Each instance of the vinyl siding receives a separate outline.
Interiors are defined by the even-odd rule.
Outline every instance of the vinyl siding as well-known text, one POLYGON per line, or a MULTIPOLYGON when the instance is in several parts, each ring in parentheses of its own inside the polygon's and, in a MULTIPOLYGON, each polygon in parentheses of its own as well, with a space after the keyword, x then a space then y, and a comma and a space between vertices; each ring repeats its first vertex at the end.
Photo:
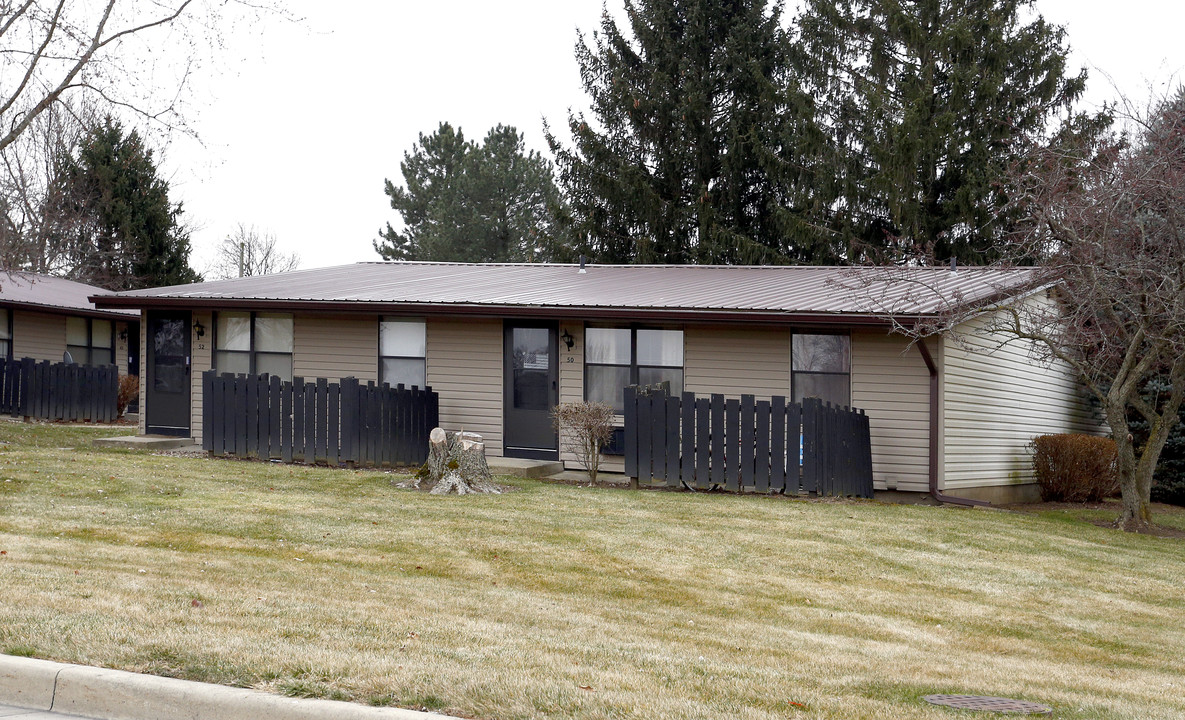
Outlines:
POLYGON ((344 377, 354 377, 363 382, 377 381, 378 365, 378 316, 298 316, 294 317, 294 344, 293 375, 308 379, 324 377, 335 383, 344 377))
MULTIPOLYGON (((308 380, 324 377, 335 383, 343 377, 356 377, 363 382, 377 379, 378 334, 378 316, 321 316, 295 315, 293 321, 293 376, 308 380)), ((201 390, 201 373, 213 367, 213 331, 208 329, 203 339, 193 336, 192 361, 194 369, 191 407, 192 423, 191 428, 195 438, 200 443, 202 436, 201 424, 203 401, 201 390)), ((207 328, 213 328, 212 312, 194 312, 194 320, 199 321, 207 328)))
POLYGON ((120 339, 120 334, 129 332, 133 330, 127 322, 116 322, 114 326, 116 335, 115 346, 115 359, 118 371, 120 375, 126 375, 128 371, 128 339, 120 339))
POLYGON ((501 320, 467 319, 428 319, 427 324, 427 383, 440 397, 440 425, 447 430, 465 430, 483 435, 488 456, 500 457, 503 453, 503 330, 501 320))
POLYGON ((945 489, 1021 484, 1033 481, 1031 458, 1027 445, 1036 435, 1067 432, 1100 433, 1100 420, 1092 412, 1083 390, 1062 364, 1040 361, 1028 342, 1011 340, 1005 335, 990 332, 990 316, 967 322, 944 340, 943 395, 943 480, 945 489))
MULTIPOLYGON (((62 362, 63 354, 66 350, 66 315, 13 310, 13 358, 31 357, 37 360, 45 360, 56 363, 62 362)), ((134 331, 129 322, 115 321, 113 326, 115 331, 114 360, 120 374, 127 374, 128 364, 128 341, 119 339, 119 332, 125 330, 134 331)))
POLYGON ((724 326, 687 326, 684 331, 684 390, 701 395, 721 393, 732 399, 747 393, 762 397, 777 395, 788 396, 790 391, 790 331, 785 328, 740 328, 724 326))
POLYGON ((917 348, 909 348, 907 339, 882 333, 852 333, 852 405, 866 412, 869 418, 875 488, 923 492, 928 490, 929 406, 929 372, 917 348))
POLYGON ((14 310, 12 323, 13 335, 13 358, 18 359, 26 357, 58 363, 62 362, 66 346, 66 316, 54 314, 14 310))
POLYGON ((198 444, 202 443, 202 418, 204 398, 202 392, 202 373, 212 368, 213 324, 212 312, 207 311, 194 311, 190 320, 191 330, 191 355, 190 434, 198 444), (205 328, 203 337, 198 337, 193 327, 198 322, 205 328))

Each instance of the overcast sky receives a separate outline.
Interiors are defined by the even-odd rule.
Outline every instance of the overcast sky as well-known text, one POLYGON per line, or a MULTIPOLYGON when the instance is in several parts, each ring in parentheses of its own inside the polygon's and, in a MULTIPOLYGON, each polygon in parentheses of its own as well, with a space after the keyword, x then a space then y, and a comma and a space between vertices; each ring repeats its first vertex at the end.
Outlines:
MULTIPOLYGON (((400 183, 399 163, 420 132, 432 132, 442 120, 461 127, 468 138, 480 140, 495 123, 512 124, 525 134, 527 146, 547 153, 542 131, 543 117, 562 128, 568 109, 585 103, 573 52, 577 29, 591 33, 600 20, 602 0, 453 0, 449 2, 286 0, 283 4, 304 22, 272 21, 234 31, 227 38, 224 69, 200 88, 200 109, 191 119, 203 142, 177 141, 165 151, 163 170, 171 180, 171 197, 184 203, 187 221, 193 226, 194 264, 200 271, 209 263, 214 246, 241 222, 275 234, 284 250, 300 253, 303 268, 379 259, 371 246, 381 226, 396 219, 383 192, 384 177, 400 183)), ((1185 9, 1176 1, 1037 0, 1037 7, 1051 22, 1066 25, 1075 65, 1090 69, 1089 102, 1097 103, 1123 93, 1135 100, 1147 99, 1150 85, 1161 93, 1185 71, 1185 44, 1180 41, 1185 9)), ((609 0, 610 10, 618 9, 621 0, 609 0)))

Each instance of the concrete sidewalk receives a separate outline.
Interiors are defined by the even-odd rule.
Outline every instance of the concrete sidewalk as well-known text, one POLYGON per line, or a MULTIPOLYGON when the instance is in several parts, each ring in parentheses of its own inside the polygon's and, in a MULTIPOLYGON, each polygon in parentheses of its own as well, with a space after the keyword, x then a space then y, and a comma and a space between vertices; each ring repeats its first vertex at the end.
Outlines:
POLYGON ((74 715, 70 715, 48 711, 35 710, 8 705, 0 704, 0 720, 101 720, 96 718, 85 718, 81 716, 74 715))
POLYGON ((0 719, 39 720, 79 718, 86 720, 290 720, 460 720, 444 715, 394 708, 380 708, 342 702, 288 698, 258 691, 28 658, 0 655, 0 719))

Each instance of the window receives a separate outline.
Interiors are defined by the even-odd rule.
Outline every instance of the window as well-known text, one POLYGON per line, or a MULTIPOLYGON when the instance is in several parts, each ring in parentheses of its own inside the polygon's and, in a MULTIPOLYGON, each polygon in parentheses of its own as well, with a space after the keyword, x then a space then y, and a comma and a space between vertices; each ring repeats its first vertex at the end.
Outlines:
POLYGON ((293 328, 293 319, 290 314, 233 312, 220 312, 215 315, 215 367, 219 373, 251 374, 276 376, 286 381, 292 380, 293 328))
POLYGON ((796 334, 792 335, 792 395, 794 402, 801 402, 803 398, 812 397, 819 398, 834 405, 845 406, 850 405, 850 336, 837 334, 796 334))
POLYGON ((85 318, 69 316, 66 319, 66 331, 67 349, 73 361, 81 365, 97 366, 114 364, 114 344, 113 323, 109 320, 85 318))
POLYGON ((389 318, 382 318, 379 324, 379 381, 394 386, 402 384, 406 387, 426 388, 426 327, 424 321, 389 318))
POLYGON ((12 359, 12 340, 11 311, 5 308, 0 308, 0 358, 7 359, 12 359))
POLYGON ((682 330, 634 328, 586 327, 585 332, 585 397, 587 401, 607 403, 621 414, 624 406, 623 387, 632 384, 650 385, 669 380, 672 394, 682 393, 683 383, 683 334, 682 330))

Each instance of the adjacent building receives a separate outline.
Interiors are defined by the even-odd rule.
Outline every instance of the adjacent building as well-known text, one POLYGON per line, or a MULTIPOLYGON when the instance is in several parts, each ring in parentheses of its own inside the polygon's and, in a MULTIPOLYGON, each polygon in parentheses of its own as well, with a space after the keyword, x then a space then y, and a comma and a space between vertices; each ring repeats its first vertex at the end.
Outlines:
POLYGON ((121 374, 138 374, 140 350, 139 341, 139 310, 99 308, 89 299, 107 293, 104 289, 65 279, 36 273, 0 271, 0 357, 7 359, 29 358, 61 363, 67 354, 75 362, 86 365, 117 365, 121 374))

